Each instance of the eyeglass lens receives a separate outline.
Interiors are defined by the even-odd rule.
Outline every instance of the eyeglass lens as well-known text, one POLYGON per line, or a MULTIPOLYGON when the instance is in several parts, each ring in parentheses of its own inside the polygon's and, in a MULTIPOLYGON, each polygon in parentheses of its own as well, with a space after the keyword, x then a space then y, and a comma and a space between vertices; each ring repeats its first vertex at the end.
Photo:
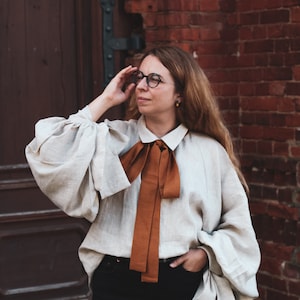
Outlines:
POLYGON ((145 75, 140 71, 138 71, 133 74, 133 81, 136 85, 137 84, 145 77, 146 78, 146 82, 147 84, 150 88, 154 88, 158 86, 158 85, 161 81, 160 75, 159 75, 155 73, 150 73, 149 75, 145 75))

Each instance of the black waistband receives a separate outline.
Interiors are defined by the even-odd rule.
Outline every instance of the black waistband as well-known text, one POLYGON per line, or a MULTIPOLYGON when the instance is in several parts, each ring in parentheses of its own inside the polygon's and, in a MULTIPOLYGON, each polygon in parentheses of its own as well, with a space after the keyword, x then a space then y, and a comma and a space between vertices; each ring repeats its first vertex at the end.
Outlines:
MULTIPOLYGON (((105 255, 104 259, 112 262, 119 263, 124 263, 129 264, 130 260, 130 258, 118 257, 117 256, 105 255)), ((178 258, 180 256, 175 256, 177 257, 172 257, 163 259, 159 259, 159 263, 170 263, 178 258)))

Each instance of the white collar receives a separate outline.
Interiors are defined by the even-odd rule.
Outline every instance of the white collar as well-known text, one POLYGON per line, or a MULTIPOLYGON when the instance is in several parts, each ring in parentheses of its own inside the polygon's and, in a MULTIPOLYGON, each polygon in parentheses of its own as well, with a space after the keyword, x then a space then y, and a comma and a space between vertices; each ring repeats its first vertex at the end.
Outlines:
POLYGON ((177 147, 184 137, 188 131, 188 129, 182 124, 181 124, 171 131, 162 137, 158 137, 147 128, 146 125, 145 120, 143 116, 141 116, 138 120, 137 124, 139 137, 143 143, 150 143, 154 141, 159 139, 163 141, 172 151, 174 151, 176 147, 177 147))

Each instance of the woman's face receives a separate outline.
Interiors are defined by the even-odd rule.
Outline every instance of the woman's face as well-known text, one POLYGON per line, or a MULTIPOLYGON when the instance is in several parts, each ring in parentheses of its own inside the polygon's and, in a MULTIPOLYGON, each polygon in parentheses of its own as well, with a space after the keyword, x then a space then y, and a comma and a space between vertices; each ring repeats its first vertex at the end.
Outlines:
POLYGON ((170 73, 166 67, 161 63, 157 57, 150 55, 149 54, 142 62, 138 70, 142 72, 140 75, 141 79, 138 81, 135 92, 136 96, 137 105, 140 113, 147 117, 162 118, 175 120, 175 103, 179 96, 179 94, 175 92, 175 86, 174 81, 170 73), (154 85, 158 82, 157 86, 152 88, 148 86, 146 78, 143 75, 147 76, 154 73, 160 76, 153 75, 148 78, 150 85, 154 85))

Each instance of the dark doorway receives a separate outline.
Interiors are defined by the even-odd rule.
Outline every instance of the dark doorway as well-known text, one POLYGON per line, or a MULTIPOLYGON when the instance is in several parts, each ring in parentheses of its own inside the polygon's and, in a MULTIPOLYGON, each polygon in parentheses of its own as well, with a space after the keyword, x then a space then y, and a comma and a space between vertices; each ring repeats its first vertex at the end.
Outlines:
MULTIPOLYGON (((47 299, 89 299, 89 294, 86 275, 78 258, 77 250, 84 237, 89 225, 85 220, 69 218, 52 204, 40 191, 36 185, 24 157, 24 148, 34 136, 34 125, 39 119, 51 116, 67 116, 81 108, 99 94, 103 88, 102 21, 102 13, 100 2, 96 0, 0 0, 0 111, 1 125, 0 132, 0 299, 40 300, 47 299)), ((140 27, 138 16, 127 15, 124 11, 124 1, 114 1, 114 21, 115 35, 129 35, 135 26, 140 27)), ((115 56, 115 65, 117 69, 123 66, 129 53, 125 51, 118 51, 115 56)), ((122 107, 108 113, 108 117, 113 118, 119 117, 123 114, 122 107)))

